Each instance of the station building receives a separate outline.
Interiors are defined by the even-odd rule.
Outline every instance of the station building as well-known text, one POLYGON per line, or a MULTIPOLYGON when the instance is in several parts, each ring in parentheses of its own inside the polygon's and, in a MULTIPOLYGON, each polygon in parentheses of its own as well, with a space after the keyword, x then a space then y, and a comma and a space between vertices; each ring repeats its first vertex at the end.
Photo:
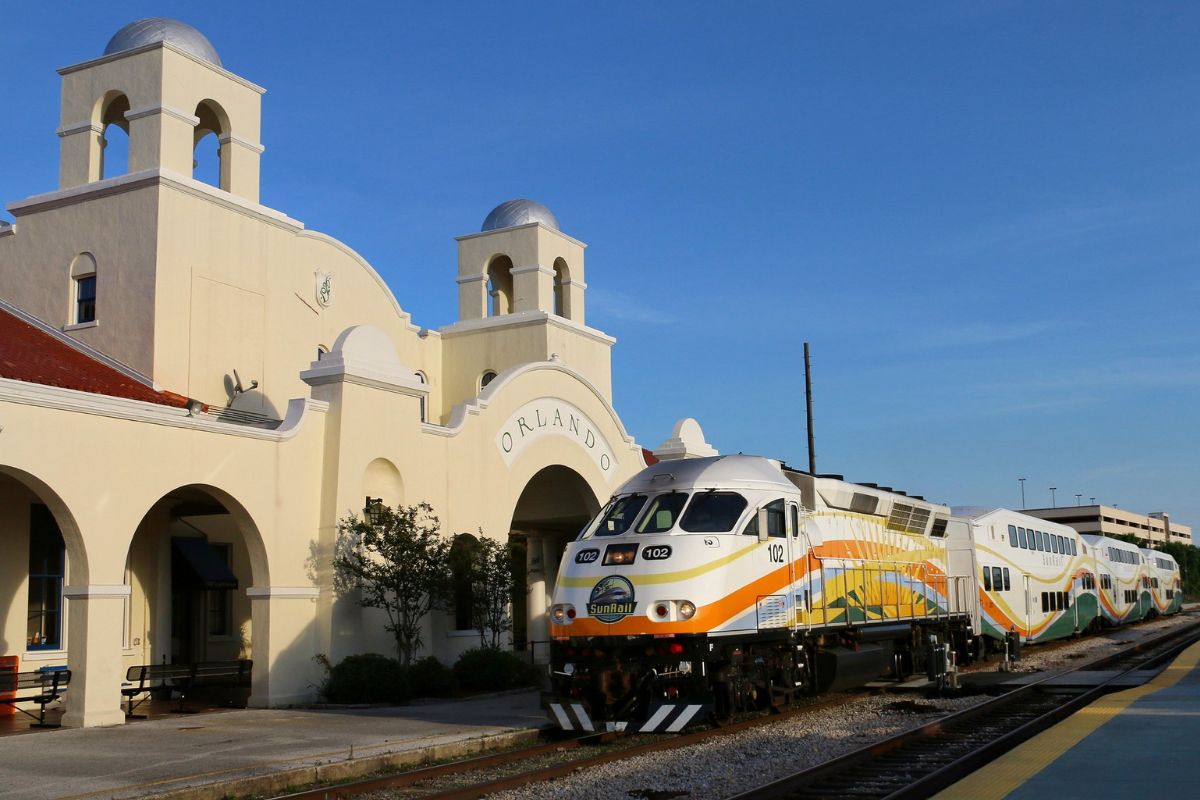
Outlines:
MULTIPOLYGON (((447 269, 447 289, 458 292, 458 321, 434 331, 416 325, 378 273, 350 247, 258 202, 262 87, 226 69, 208 39, 184 23, 154 18, 123 27, 99 56, 62 69, 59 186, 7 206, 16 223, 0 226, 0 570, 0 654, 18 657, 21 670, 64 664, 72 671, 64 725, 87 726, 123 723, 119 687, 131 664, 253 658, 251 705, 276 706, 312 701, 321 676, 314 655, 336 662, 350 653, 393 651, 380 615, 333 591, 331 562, 339 521, 372 502, 433 505, 445 535, 475 534, 512 542, 524 556, 513 615, 515 644, 534 648, 546 638, 545 607, 563 545, 621 483, 654 459, 628 434, 611 402, 611 337, 586 325, 585 245, 562 230, 551 211, 529 200, 508 201, 488 214, 480 231, 458 236, 458 270, 447 269), (219 178, 214 186, 193 177, 199 147, 219 148, 219 178), (110 175, 117 143, 126 142, 128 171, 110 175)), ((425 650, 449 662, 479 639, 451 609, 426 620, 425 650)), ((695 422, 683 421, 660 449, 662 457, 712 454, 695 422)))
POLYGON ((1086 506, 1070 506, 1022 510, 1026 514, 1072 527, 1081 533, 1105 535, 1127 535, 1134 536, 1151 544, 1176 543, 1193 544, 1191 527, 1171 520, 1167 512, 1153 512, 1149 514, 1141 514, 1102 504, 1095 504, 1086 506))

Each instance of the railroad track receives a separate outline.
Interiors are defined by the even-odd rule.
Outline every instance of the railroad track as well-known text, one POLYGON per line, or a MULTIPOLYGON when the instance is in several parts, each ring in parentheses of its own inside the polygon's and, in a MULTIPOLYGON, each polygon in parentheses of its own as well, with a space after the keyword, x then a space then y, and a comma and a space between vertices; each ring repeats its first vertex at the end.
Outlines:
POLYGON ((846 704, 862 696, 861 692, 841 694, 784 710, 780 713, 744 719, 713 728, 667 737, 657 734, 641 736, 615 733, 601 733, 552 742, 394 774, 306 790, 276 797, 272 800, 336 800, 386 790, 406 790, 403 796, 420 797, 426 800, 466 800, 568 775, 579 770, 650 753, 685 747, 714 737, 723 736, 778 722, 799 715, 846 704), (471 773, 508 768, 517 763, 552 758, 561 762, 524 769, 499 777, 481 776, 477 782, 470 777, 471 773), (615 749, 577 758, 563 757, 564 751, 580 751, 607 744, 618 744, 615 749), (441 789, 435 787, 457 779, 465 781, 462 785, 441 789))
POLYGON ((821 798, 886 798, 890 800, 912 800, 929 797, 1109 692, 1112 684, 1132 671, 1156 667, 1200 639, 1200 622, 1172 631, 1000 695, 991 700, 902 733, 827 762, 741 794, 729 800, 817 800, 821 798), (1114 670, 1118 674, 1098 681, 1090 687, 1062 685, 1064 675, 1100 670, 1114 670))

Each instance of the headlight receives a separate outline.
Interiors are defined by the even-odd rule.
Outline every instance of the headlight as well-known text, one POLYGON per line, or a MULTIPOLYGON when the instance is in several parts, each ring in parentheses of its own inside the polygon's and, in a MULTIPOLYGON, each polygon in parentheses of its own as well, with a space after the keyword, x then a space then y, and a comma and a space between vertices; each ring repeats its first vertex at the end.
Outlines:
POLYGON ((565 663, 562 670, 564 674, 569 675, 567 676, 573 675, 575 671, 575 667, 573 663, 565 663))
POLYGON ((571 604, 560 604, 552 607, 550 613, 553 623, 560 625, 569 624, 576 616, 576 612, 574 608, 571 604))
POLYGON ((690 601, 685 600, 678 603, 678 614, 681 619, 690 619, 696 614, 696 606, 690 601))

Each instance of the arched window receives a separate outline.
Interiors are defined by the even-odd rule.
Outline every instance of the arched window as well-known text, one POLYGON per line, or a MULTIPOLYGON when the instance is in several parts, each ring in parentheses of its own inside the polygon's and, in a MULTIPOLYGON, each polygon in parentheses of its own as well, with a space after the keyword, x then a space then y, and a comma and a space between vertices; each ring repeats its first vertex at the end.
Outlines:
MULTIPOLYGON (((423 422, 427 421, 426 406, 426 396, 422 395, 420 399, 419 408, 420 421, 423 422)), ((420 371, 416 371, 415 376, 420 384, 424 385, 428 385, 428 381, 424 373, 420 371)))
POLYGON ((480 393, 487 386, 497 377, 497 372, 490 370, 488 370, 482 373, 479 384, 480 393))
POLYGON ((102 180, 129 172, 129 124, 124 115, 130 110, 129 100, 124 94, 117 92, 110 92, 103 98, 100 119, 102 133, 99 176, 102 180))
POLYGON ((212 100, 204 100, 196 106, 195 115, 199 120, 194 132, 192 178, 228 191, 228 169, 224 161, 226 155, 225 145, 220 141, 229 134, 228 119, 223 109, 212 100))
POLYGON ((513 263, 509 257, 501 255, 493 258, 488 267, 488 289, 490 297, 490 316, 496 316, 511 313, 513 306, 513 279, 511 271, 513 267, 513 263))
POLYGON ((553 313, 560 316, 569 317, 568 286, 570 279, 569 268, 563 259, 559 258, 554 261, 554 277, 553 298, 554 304, 553 313))
POLYGON ((84 252, 77 255, 71 263, 71 279, 72 303, 69 324, 80 325, 96 322, 97 274, 97 263, 90 253, 84 252))
POLYGON ((474 558, 479 545, 478 540, 470 534, 459 534, 453 541, 450 553, 452 580, 452 593, 455 630, 476 630, 473 611, 475 596, 473 583, 474 565, 474 558))

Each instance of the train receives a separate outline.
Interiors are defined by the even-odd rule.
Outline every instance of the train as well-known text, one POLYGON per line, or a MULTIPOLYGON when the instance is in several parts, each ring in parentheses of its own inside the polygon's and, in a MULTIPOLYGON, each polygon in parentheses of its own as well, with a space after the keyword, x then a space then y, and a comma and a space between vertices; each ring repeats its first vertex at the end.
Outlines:
POLYGON ((739 454, 663 461, 650 466, 624 484, 563 552, 548 612, 550 641, 548 714, 552 722, 567 731, 613 730, 672 733, 703 720, 723 720, 740 711, 781 707, 797 697, 859 685, 884 675, 901 680, 927 668, 933 658, 960 666, 988 654, 1182 610, 1180 571, 1172 556, 1005 509, 954 508, 888 487, 806 472, 769 458, 739 454))

